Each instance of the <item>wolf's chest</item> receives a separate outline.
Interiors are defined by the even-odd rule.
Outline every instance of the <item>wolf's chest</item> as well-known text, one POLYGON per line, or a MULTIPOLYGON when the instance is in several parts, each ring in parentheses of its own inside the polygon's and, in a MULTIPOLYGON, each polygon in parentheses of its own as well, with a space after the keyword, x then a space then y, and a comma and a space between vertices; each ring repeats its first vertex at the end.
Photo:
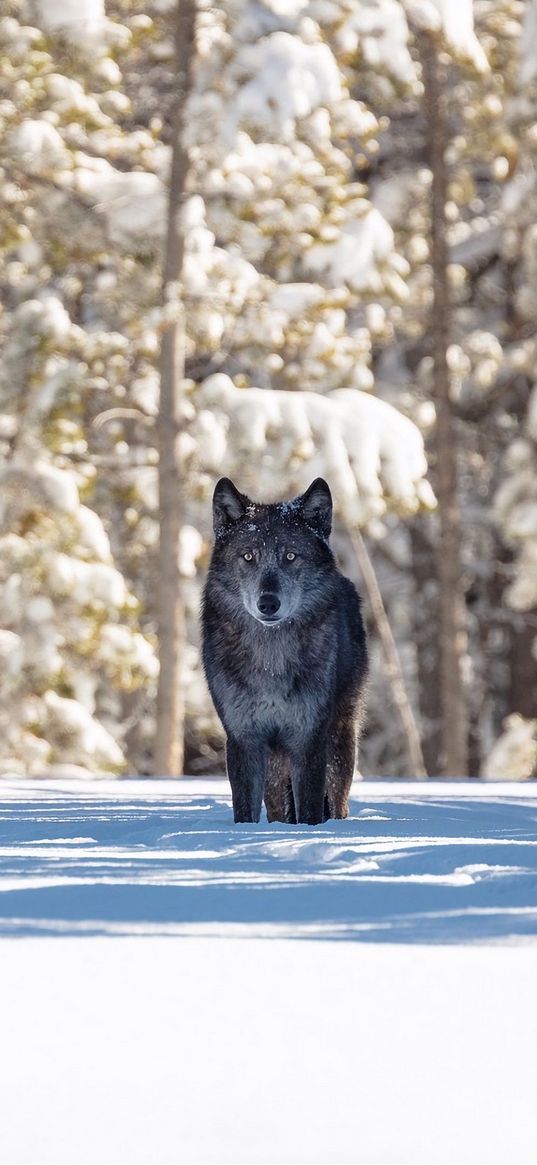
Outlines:
POLYGON ((241 736, 245 731, 268 737, 279 737, 307 729, 317 718, 320 710, 329 700, 329 690, 322 685, 310 683, 307 674, 301 674, 300 670, 289 669, 281 674, 267 667, 253 670, 247 677, 241 677, 240 681, 227 683, 223 701, 224 721, 227 731, 241 736))

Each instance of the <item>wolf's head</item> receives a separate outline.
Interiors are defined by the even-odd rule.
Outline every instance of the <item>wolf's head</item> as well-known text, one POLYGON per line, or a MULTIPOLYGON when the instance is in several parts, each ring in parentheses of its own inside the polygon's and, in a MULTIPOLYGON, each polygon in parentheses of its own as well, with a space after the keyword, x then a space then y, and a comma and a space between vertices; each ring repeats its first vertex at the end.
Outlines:
POLYGON ((240 602, 249 615, 265 626, 275 626, 287 619, 311 616, 329 597, 331 590, 330 580, 334 572, 334 559, 328 543, 332 517, 332 500, 329 487, 323 479, 317 478, 305 493, 291 501, 273 504, 256 503, 240 492, 228 478, 222 478, 216 485, 213 500, 215 543, 211 569, 212 576, 228 594, 230 604, 240 602))

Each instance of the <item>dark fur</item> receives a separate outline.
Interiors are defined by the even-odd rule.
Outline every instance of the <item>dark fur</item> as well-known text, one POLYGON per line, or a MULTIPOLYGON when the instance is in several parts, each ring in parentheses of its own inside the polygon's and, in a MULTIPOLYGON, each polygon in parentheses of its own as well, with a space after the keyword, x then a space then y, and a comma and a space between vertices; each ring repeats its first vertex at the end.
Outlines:
POLYGON ((227 734, 227 769, 232 791, 234 815, 236 822, 258 822, 264 798, 269 821, 318 823, 348 816, 348 796, 353 774, 367 663, 367 647, 358 594, 353 584, 338 571, 328 542, 331 526, 332 505, 329 487, 318 478, 304 495, 288 503, 266 505, 252 502, 227 479, 218 481, 213 500, 215 543, 203 600, 203 664, 214 704, 227 734), (295 559, 288 562, 287 553, 295 553, 295 559))

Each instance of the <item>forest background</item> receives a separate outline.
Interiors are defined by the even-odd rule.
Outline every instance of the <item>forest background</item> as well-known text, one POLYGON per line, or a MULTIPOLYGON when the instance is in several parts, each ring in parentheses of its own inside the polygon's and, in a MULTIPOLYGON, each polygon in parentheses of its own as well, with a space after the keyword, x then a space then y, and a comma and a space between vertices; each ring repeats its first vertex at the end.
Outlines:
POLYGON ((537 0, 245 0, 181 0, 4 0, 0 22, 0 346, 0 771, 26 775, 196 773, 223 771, 222 737, 199 666, 199 600, 211 544, 210 502, 215 480, 224 473, 259 500, 291 498, 320 474, 330 481, 336 504, 335 547, 340 564, 362 590, 371 638, 372 671, 360 769, 364 775, 531 778, 537 766, 537 0))

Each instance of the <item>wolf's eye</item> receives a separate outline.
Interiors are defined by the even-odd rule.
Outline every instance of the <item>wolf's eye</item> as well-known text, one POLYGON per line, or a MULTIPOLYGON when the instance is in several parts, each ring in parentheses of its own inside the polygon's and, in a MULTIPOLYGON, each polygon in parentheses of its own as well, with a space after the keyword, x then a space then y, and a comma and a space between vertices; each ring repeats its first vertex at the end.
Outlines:
POLYGON ((253 559, 253 554, 250 552, 245 552, 242 557, 247 562, 251 562, 253 559))
POLYGON ((296 559, 296 555, 294 552, 287 552, 286 555, 286 560, 290 562, 296 559))

